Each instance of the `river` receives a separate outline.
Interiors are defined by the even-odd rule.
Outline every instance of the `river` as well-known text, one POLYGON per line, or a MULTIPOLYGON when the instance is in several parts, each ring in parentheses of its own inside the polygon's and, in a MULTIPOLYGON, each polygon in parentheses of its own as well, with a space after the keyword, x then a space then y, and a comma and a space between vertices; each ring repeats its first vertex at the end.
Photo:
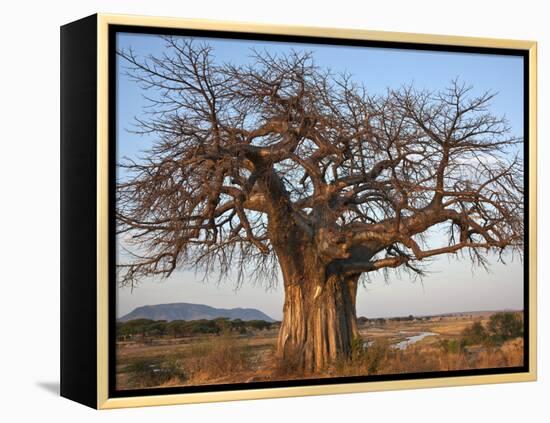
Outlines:
POLYGON ((439 334, 431 332, 422 332, 416 335, 410 336, 408 336, 404 341, 398 342, 398 343, 394 345, 394 348, 402 350, 406 349, 407 347, 416 343, 429 336, 438 336, 439 334))

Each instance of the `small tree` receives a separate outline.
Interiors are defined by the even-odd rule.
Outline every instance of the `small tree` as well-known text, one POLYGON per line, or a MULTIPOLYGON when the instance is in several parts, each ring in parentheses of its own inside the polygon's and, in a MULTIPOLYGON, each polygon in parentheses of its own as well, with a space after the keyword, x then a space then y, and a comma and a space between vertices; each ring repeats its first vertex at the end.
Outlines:
POLYGON ((510 136, 507 122, 489 111, 492 93, 477 95, 456 80, 444 91, 426 92, 407 87, 374 97, 347 75, 336 75, 317 67, 310 53, 297 52, 279 56, 255 52, 249 65, 216 64, 210 47, 186 39, 166 37, 166 51, 157 57, 139 58, 130 50, 118 52, 127 65, 128 75, 146 91, 151 106, 137 121, 141 133, 154 134, 156 141, 142 160, 120 163, 128 175, 117 184, 116 213, 119 234, 135 246, 136 256, 120 266, 123 286, 153 275, 169 276, 179 266, 189 265, 225 275, 232 269, 239 269, 239 282, 248 268, 252 276, 267 280, 281 269, 285 295, 284 313, 277 345, 279 357, 298 356, 302 370, 320 370, 340 356, 350 356, 352 340, 358 336, 355 305, 360 275, 400 268, 418 276, 424 274, 420 264, 437 255, 465 252, 476 264, 486 265, 489 251, 500 254, 511 248, 521 253, 523 242, 523 164, 511 147, 523 140, 510 136), (430 245, 424 236, 435 226, 446 228, 447 236, 443 245, 430 245))
POLYGON ((507 340, 523 336, 523 320, 517 313, 507 312, 501 312, 492 315, 487 326, 488 331, 491 338, 495 343, 499 344, 507 340))

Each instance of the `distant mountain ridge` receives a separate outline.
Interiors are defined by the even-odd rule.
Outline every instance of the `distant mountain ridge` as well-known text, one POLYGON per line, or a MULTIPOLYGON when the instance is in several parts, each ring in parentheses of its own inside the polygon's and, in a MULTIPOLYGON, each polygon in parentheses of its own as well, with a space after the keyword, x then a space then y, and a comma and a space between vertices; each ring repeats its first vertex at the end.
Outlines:
POLYGON ((179 320, 192 320, 224 318, 235 319, 240 319, 244 321, 257 320, 263 320, 269 322, 274 322, 275 320, 259 310, 251 308, 233 308, 231 309, 217 308, 201 304, 183 303, 173 303, 169 304, 163 304, 140 306, 117 320, 123 322, 136 319, 164 320, 168 321, 179 320))

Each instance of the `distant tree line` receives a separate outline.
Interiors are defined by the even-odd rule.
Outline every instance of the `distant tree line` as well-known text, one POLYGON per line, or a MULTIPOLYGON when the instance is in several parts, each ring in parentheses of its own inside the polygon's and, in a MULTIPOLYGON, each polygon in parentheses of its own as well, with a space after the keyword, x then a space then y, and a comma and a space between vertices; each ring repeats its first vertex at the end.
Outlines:
POLYGON ((120 340, 127 340, 140 337, 145 338, 164 336, 176 338, 208 334, 217 335, 223 333, 233 333, 244 334, 254 331, 264 330, 272 328, 276 323, 259 320, 244 321, 240 319, 217 318, 210 320, 204 319, 188 321, 180 320, 169 321, 163 320, 138 319, 117 323, 117 338, 120 340))
POLYGON ((384 318, 368 318, 364 316, 360 316, 357 320, 358 324, 362 326, 369 325, 374 325, 381 326, 385 325, 388 319, 384 318))
POLYGON ((368 318, 364 316, 360 316, 357 320, 359 325, 365 325, 369 324, 374 325, 385 325, 389 321, 395 321, 399 322, 404 321, 427 321, 432 318, 429 316, 417 316, 410 315, 406 316, 400 316, 385 318, 368 318))

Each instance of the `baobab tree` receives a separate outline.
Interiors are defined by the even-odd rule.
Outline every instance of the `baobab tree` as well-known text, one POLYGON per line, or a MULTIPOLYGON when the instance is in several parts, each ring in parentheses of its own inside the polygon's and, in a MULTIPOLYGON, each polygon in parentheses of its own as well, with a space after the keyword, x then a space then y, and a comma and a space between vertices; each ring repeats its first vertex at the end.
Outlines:
POLYGON ((124 175, 117 183, 116 213, 118 234, 135 250, 129 261, 119 264, 121 285, 132 285, 147 276, 168 276, 175 270, 186 266, 218 271, 223 276, 236 269, 240 276, 266 278, 269 272, 280 267, 285 297, 283 317, 277 343, 277 355, 283 359, 293 356, 303 371, 320 371, 339 357, 349 356, 353 339, 359 336, 356 321, 356 294, 362 274, 401 269, 421 276, 431 257, 452 253, 485 267, 491 254, 502 258, 505 251, 521 254, 523 242, 523 164, 517 146, 523 139, 511 136, 507 120, 490 112, 492 93, 479 93, 455 80, 442 91, 426 92, 411 86, 388 90, 385 95, 372 95, 348 74, 335 74, 316 65, 312 53, 297 51, 279 55, 253 51, 247 64, 216 63, 211 46, 188 39, 167 37, 163 55, 139 57, 131 49, 118 51, 129 77, 143 88, 150 105, 136 121, 139 132, 155 138, 141 159, 123 161, 124 175), (431 228, 445 229, 445 236, 425 236, 431 228))

